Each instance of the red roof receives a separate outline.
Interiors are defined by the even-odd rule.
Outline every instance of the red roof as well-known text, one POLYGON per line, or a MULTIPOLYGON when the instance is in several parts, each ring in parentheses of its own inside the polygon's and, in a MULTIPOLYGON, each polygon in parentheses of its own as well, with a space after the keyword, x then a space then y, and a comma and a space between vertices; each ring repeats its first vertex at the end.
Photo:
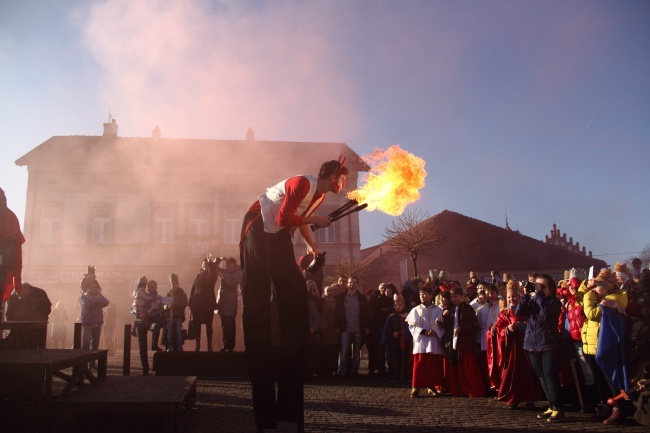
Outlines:
MULTIPOLYGON (((544 242, 449 210, 446 210, 428 219, 440 234, 440 240, 437 246, 421 252, 417 262, 418 272, 422 278, 427 277, 429 269, 445 270, 449 272, 452 279, 458 279, 464 284, 471 270, 477 271, 480 277, 489 276, 490 269, 513 273, 517 279, 523 279, 532 271, 550 273, 554 276, 561 276, 564 270, 572 268, 588 268, 593 265, 597 270, 608 265, 603 261, 572 252, 558 246, 549 245, 544 242)), ((361 250, 361 258, 367 262, 372 277, 366 278, 366 284, 374 286, 381 282, 390 280, 396 283, 399 276, 399 263, 408 258, 408 275, 413 277, 413 267, 408 257, 394 253, 385 243, 361 250)))

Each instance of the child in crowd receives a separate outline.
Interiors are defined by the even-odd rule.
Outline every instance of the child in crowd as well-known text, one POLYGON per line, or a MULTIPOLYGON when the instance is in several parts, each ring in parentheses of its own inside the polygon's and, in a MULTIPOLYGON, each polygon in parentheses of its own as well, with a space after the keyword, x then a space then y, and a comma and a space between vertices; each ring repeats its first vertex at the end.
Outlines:
POLYGON ((382 344, 386 349, 388 362, 389 374, 393 383, 407 378, 406 366, 408 365, 408 348, 410 347, 411 337, 406 323, 405 302, 402 295, 396 294, 394 297, 394 311, 387 317, 382 335, 382 344))
POLYGON ((439 326, 436 320, 442 313, 442 309, 432 304, 434 294, 431 286, 425 285, 420 288, 419 295, 421 303, 412 309, 409 313, 406 320, 409 326, 409 330, 413 338, 413 351, 414 361, 413 365, 412 386, 410 393, 411 398, 419 397, 419 388, 426 388, 427 394, 434 397, 438 397, 438 391, 444 387, 444 375, 442 357, 443 352, 440 340, 445 331, 439 326))
POLYGON ((452 307, 443 313, 443 326, 446 332, 451 334, 452 338, 445 350, 448 361, 447 385, 453 396, 463 396, 478 397, 485 396, 486 392, 482 377, 479 369, 474 351, 475 343, 475 335, 478 325, 474 309, 463 301, 464 296, 463 291, 460 287, 456 287, 450 291, 452 307))
POLYGON ((535 377, 535 373, 530 365, 527 355, 523 349, 523 342, 526 326, 525 317, 518 317, 513 313, 520 300, 518 283, 511 279, 507 284, 507 298, 508 308, 501 312, 491 331, 500 349, 500 358, 498 364, 498 370, 501 374, 497 400, 508 405, 508 409, 515 409, 522 401, 527 409, 534 409, 534 402, 538 400, 540 386, 535 377))

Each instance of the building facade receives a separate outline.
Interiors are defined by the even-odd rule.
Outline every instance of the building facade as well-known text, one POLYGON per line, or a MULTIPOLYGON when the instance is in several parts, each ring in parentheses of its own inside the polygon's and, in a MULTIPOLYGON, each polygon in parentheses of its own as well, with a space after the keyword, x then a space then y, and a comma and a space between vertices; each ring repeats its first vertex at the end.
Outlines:
MULTIPOLYGON (((28 168, 28 185, 24 227, 26 242, 23 248, 23 280, 47 290, 52 301, 65 300, 70 307, 79 294, 79 283, 88 265, 93 265, 104 292, 127 318, 133 290, 140 275, 159 281, 159 291, 164 295, 168 289, 170 272, 177 273, 187 294, 204 258, 209 251, 218 256, 234 256, 239 263, 239 244, 242 219, 246 211, 267 188, 284 179, 299 174, 317 174, 321 163, 345 155, 350 173, 344 193, 357 187, 358 172, 369 169, 346 143, 256 141, 250 129, 243 140, 164 139, 157 126, 148 138, 120 137, 115 119, 104 125, 102 136, 54 136, 18 159, 15 164, 28 168)), ((327 255, 330 266, 340 258, 359 255, 360 246, 359 223, 357 214, 315 232, 316 240, 327 255)), ((345 194, 329 195, 318 212, 327 214, 346 202, 345 194)), ((295 241, 296 258, 305 253, 305 246, 298 234, 295 241)))

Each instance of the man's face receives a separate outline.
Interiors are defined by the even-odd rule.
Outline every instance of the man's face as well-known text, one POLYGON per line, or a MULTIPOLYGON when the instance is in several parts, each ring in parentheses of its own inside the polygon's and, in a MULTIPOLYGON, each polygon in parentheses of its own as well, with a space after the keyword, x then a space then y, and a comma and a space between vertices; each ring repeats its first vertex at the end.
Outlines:
POLYGON ((329 190, 334 193, 338 193, 339 192, 344 188, 346 183, 347 177, 346 175, 342 175, 336 176, 337 175, 334 175, 330 176, 330 186, 329 190))
POLYGON ((347 284, 348 289, 350 292, 355 291, 356 291, 357 286, 357 282, 356 278, 349 278, 347 284))
POLYGON ((451 300, 452 304, 456 306, 460 305, 461 302, 462 304, 462 295, 453 293, 451 295, 451 300))

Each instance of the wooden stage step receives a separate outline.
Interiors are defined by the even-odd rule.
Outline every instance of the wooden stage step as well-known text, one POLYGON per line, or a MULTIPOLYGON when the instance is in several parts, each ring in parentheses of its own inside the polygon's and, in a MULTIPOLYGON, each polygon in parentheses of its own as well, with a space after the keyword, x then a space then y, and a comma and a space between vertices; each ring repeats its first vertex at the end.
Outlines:
POLYGON ((79 429, 89 431, 105 429, 107 423, 113 423, 112 429, 141 431, 152 430, 162 430, 170 432, 180 432, 182 427, 183 414, 193 407, 196 397, 196 386, 197 378, 193 376, 107 376, 106 378, 63 397, 56 398, 51 401, 50 416, 50 425, 54 431, 74 431, 79 429), (143 420, 149 423, 143 425, 143 420))

